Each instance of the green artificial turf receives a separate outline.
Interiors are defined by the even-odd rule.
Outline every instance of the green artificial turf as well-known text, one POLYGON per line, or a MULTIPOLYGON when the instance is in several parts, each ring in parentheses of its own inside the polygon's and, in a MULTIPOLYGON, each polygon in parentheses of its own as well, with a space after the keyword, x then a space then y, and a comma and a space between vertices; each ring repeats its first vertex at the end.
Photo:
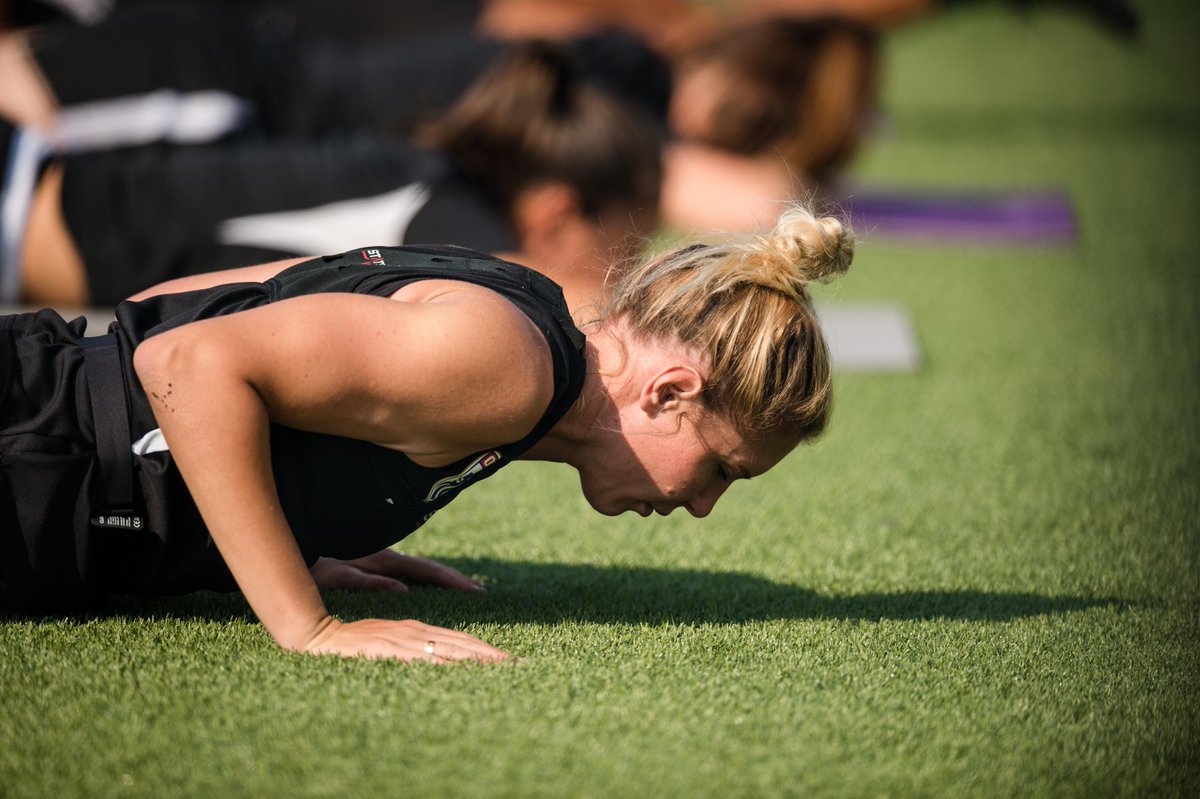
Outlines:
POLYGON ((117 601, 109 615, 0 622, 0 797, 1107 797, 1191 797, 1200 793, 1200 531, 1200 187, 1200 12, 1192 2, 1139 0, 1146 34, 1137 46, 1121 45, 1075 15, 983 5, 907 27, 888 39, 884 125, 855 168, 855 179, 877 187, 1064 187, 1081 216, 1078 247, 915 246, 864 233, 852 275, 820 292, 822 301, 873 299, 903 302, 912 312, 927 360, 915 376, 839 376, 837 416, 829 434, 766 476, 736 487, 708 520, 603 518, 587 510, 567 469, 521 464, 472 489, 407 543, 407 551, 445 559, 489 584, 483 597, 422 590, 403 596, 330 595, 331 608, 345 618, 409 616, 475 633, 523 659, 500 667, 441 668, 308 657, 278 652, 238 598, 208 595, 152 602, 117 601))

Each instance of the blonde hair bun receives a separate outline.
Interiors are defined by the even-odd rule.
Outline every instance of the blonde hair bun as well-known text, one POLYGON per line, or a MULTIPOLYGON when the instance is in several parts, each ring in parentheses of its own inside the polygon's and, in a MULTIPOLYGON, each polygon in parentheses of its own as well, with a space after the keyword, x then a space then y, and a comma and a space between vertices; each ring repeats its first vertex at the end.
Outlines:
POLYGON ((848 270, 854 255, 854 237, 852 231, 838 219, 832 216, 818 217, 807 207, 793 204, 781 214, 774 228, 769 233, 755 237, 745 245, 749 254, 757 255, 750 261, 761 270, 759 281, 766 286, 800 298, 806 296, 805 287, 810 282, 827 280, 848 270))

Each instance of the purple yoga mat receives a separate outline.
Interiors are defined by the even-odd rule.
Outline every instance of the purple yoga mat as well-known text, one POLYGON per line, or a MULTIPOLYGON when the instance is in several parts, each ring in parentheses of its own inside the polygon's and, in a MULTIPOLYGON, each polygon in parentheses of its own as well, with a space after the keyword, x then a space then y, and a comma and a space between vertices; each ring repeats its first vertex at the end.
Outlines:
POLYGON ((937 193, 925 190, 908 193, 863 189, 847 193, 840 205, 849 212, 856 229, 866 234, 931 241, 975 242, 994 245, 1047 244, 1075 244, 1078 240, 1078 227, 1075 212, 1065 193, 1057 190, 1024 190, 1000 192, 955 192, 937 193))

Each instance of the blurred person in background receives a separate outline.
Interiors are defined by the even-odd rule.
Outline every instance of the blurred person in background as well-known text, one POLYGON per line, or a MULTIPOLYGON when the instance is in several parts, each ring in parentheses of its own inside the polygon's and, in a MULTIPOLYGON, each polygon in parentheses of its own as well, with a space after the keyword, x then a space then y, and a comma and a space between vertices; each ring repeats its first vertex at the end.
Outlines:
MULTIPOLYGON (((57 24, 0 36, 0 58, 7 76, 0 88, 0 112, 13 124, 39 129, 59 151, 75 152, 162 142, 197 143, 246 138, 323 138, 361 134, 386 135, 405 140, 453 106, 499 57, 523 43, 502 41, 457 30, 426 36, 371 39, 351 45, 337 40, 305 41, 216 12, 210 3, 177 1, 125 4, 96 26, 57 24)), ((664 124, 670 91, 669 65, 637 38, 615 31, 602 31, 558 40, 578 77, 664 124)))
MULTIPOLYGON (((75 151, 165 140, 182 143, 231 138, 325 138, 365 132, 411 140, 424 124, 455 103, 493 61, 518 44, 459 31, 406 40, 371 39, 351 46, 338 42, 305 43, 213 14, 205 4, 152 4, 123 7, 95 27, 56 26, 0 42, 0 56, 23 73, 25 105, 0 97, 0 113, 47 132, 60 150, 75 151)), ((663 129, 665 167, 662 214, 668 226, 686 229, 756 229, 770 223, 788 197, 811 194, 815 182, 853 153, 874 95, 877 48, 874 33, 863 25, 830 19, 773 19, 729 30, 674 61, 676 92, 671 93, 672 65, 636 37, 612 29, 582 30, 562 42, 585 79, 620 98, 663 129), (714 109, 722 124, 714 130, 714 109)))
MULTIPOLYGON (((557 45, 528 43, 509 48, 490 64, 452 108, 423 130, 423 148, 372 135, 281 139, 238 132, 232 139, 202 146, 145 145, 31 158, 37 179, 29 195, 25 224, 11 234, 20 240, 18 264, 6 264, 7 280, 27 302, 110 305, 149 285, 177 277, 313 251, 333 251, 365 240, 381 246, 415 241, 450 242, 502 254, 550 274, 563 285, 576 307, 600 300, 608 266, 624 257, 639 235, 655 227, 661 176, 659 136, 644 118, 579 76, 568 55, 557 45)), ((28 130, 9 128, 10 151, 31 137, 28 130)))
POLYGON ((836 176, 852 159, 869 130, 876 104, 879 62, 878 34, 864 25, 837 18, 773 18, 729 29, 689 50, 676 64, 669 122, 676 141, 665 156, 668 177, 663 190, 664 217, 685 228, 732 227, 751 230, 770 221, 766 216, 781 198, 833 193, 836 176))
MULTIPOLYGON (((730 25, 776 16, 838 16, 878 27, 891 27, 982 2, 998 2, 1026 14, 1035 9, 1061 8, 1088 17, 1113 35, 1129 39, 1138 35, 1138 16, 1127 0, 735 0, 726 3, 715 0, 441 0, 437 4, 400 0, 384 3, 373 0, 342 0, 335 5, 323 0, 204 0, 224 13, 263 28, 272 28, 305 41, 324 40, 359 42, 369 39, 419 35, 476 28, 491 36, 515 37, 572 35, 584 30, 616 26, 635 31, 666 53, 676 54, 730 25)), ((0 27, 18 27, 65 20, 84 25, 97 24, 119 7, 148 2, 173 2, 169 0, 5 0, 0 3, 0 27)))

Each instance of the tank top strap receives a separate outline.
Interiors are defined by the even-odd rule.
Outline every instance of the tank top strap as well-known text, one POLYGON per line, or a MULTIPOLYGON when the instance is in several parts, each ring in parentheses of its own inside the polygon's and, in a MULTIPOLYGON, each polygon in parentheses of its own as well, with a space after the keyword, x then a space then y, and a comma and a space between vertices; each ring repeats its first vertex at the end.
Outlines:
POLYGON ((418 278, 422 270, 469 269, 472 262, 500 262, 492 256, 464 248, 437 246, 380 247, 366 247, 311 259, 290 267, 267 282, 273 300, 326 292, 344 292, 381 294, 392 284, 402 284, 418 278))

